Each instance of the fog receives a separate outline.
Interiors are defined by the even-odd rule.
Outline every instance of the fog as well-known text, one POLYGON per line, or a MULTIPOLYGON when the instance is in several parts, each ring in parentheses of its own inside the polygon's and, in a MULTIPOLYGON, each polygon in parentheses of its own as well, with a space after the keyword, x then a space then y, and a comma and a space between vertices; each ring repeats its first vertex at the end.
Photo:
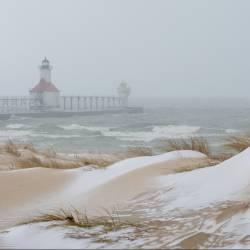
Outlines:
POLYGON ((133 97, 248 97, 250 92, 250 75, 249 71, 250 45, 249 29, 250 25, 250 1, 210 0, 205 1, 155 0, 26 0, 0 0, 0 29, 1 33, 0 46, 0 73, 1 95, 25 95, 39 80, 38 66, 45 55, 53 64, 52 81, 60 89, 63 94, 80 94, 84 95, 99 94, 114 94, 117 86, 121 80, 126 80, 131 87, 133 97))

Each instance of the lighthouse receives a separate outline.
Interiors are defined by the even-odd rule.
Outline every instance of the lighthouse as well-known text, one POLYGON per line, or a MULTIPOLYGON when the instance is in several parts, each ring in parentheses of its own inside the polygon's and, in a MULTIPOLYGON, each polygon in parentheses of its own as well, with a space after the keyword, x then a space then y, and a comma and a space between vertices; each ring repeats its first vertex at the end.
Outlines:
POLYGON ((47 82, 51 82, 51 76, 52 66, 50 64, 49 60, 45 57, 42 61, 41 65, 39 66, 40 72, 40 79, 44 79, 47 82))
POLYGON ((60 106, 60 92, 56 86, 51 82, 51 75, 52 67, 50 64, 49 60, 45 57, 42 61, 41 65, 39 66, 40 74, 40 80, 38 84, 30 90, 30 95, 32 99, 33 100, 34 100, 32 107, 33 109, 40 110, 54 110, 59 108, 60 106))
POLYGON ((118 87, 117 90, 119 98, 120 98, 122 107, 128 107, 128 98, 131 92, 131 89, 125 81, 122 81, 118 87))

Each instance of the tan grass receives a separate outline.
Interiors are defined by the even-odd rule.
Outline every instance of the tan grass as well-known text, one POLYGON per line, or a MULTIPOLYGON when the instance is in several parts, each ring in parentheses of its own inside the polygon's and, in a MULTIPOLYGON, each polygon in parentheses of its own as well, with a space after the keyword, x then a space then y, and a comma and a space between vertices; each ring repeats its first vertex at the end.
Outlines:
POLYGON ((188 164, 181 168, 175 170, 176 173, 186 172, 191 171, 202 168, 215 166, 216 165, 219 163, 217 160, 209 159, 211 158, 205 158, 207 159, 202 159, 199 161, 192 161, 192 159, 189 159, 188 164))
POLYGON ((121 219, 118 212, 116 210, 111 212, 104 210, 106 215, 101 216, 89 217, 85 211, 81 211, 73 207, 69 209, 58 209, 46 214, 41 215, 33 218, 25 222, 25 224, 34 223, 54 221, 61 221, 65 222, 65 225, 81 227, 86 228, 91 228, 95 227, 102 226, 106 232, 109 231, 113 231, 118 230, 125 227, 140 227, 140 224, 131 219, 129 220, 121 219))
POLYGON ((94 159, 86 158, 82 157, 84 158, 79 158, 77 162, 81 164, 83 166, 91 166, 106 167, 113 163, 114 162, 103 159, 94 159))
POLYGON ((38 151, 32 143, 25 143, 27 144, 23 144, 23 149, 31 151, 33 153, 38 153, 38 151))
POLYGON ((89 155, 79 157, 77 155, 72 159, 65 157, 58 157, 56 153, 53 148, 49 148, 44 151, 40 151, 35 148, 33 144, 16 144, 10 140, 5 143, 1 149, 1 153, 6 153, 10 154, 14 156, 10 164, 10 169, 23 168, 28 168, 39 167, 61 169, 67 169, 76 168, 84 166, 91 166, 96 168, 100 168, 106 167, 119 160, 118 158, 109 156, 99 155, 89 155), (26 150, 31 152, 28 154, 23 154, 26 150))
POLYGON ((51 147, 49 148, 47 148, 43 153, 42 151, 42 155, 43 155, 48 158, 55 158, 57 155, 56 151, 51 147))
POLYGON ((145 156, 152 156, 153 154, 153 152, 151 148, 147 147, 139 146, 135 146, 137 147, 129 147, 127 148, 127 152, 126 152, 129 157, 145 156))
POLYGON ((4 147, 4 151, 9 154, 13 155, 17 157, 21 156, 20 151, 19 153, 18 147, 12 140, 8 140, 5 144, 4 147))
POLYGON ((209 145, 206 139, 205 139, 201 137, 192 137, 188 139, 169 139, 163 142, 160 148, 163 151, 167 151, 167 152, 179 150, 192 150, 200 152, 208 156, 211 154, 210 151, 209 145))
POLYGON ((224 146, 225 148, 237 153, 241 152, 249 147, 250 147, 250 135, 249 135, 245 134, 247 135, 232 136, 228 138, 226 138, 224 146))
POLYGON ((70 161, 49 160, 43 160, 40 158, 36 156, 34 156, 25 159, 19 158, 15 161, 15 164, 16 168, 26 168, 41 167, 48 168, 61 169, 65 169, 76 168, 81 166, 79 163, 70 161))
POLYGON ((236 214, 240 213, 244 213, 248 210, 250 209, 250 203, 247 201, 243 201, 245 202, 228 202, 222 205, 223 206, 219 208, 219 212, 216 217, 216 222, 219 223, 222 221, 226 220, 226 219, 230 218, 236 214))

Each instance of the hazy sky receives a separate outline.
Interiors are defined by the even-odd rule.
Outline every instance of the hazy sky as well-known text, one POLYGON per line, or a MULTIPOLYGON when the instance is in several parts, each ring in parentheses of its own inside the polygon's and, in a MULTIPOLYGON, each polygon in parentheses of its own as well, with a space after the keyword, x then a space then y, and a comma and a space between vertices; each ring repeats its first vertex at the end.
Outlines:
POLYGON ((215 97, 219 96, 232 97, 250 96, 250 1, 246 0, 168 0, 9 0, 0 0, 0 77, 1 95, 25 95, 39 80, 38 66, 43 57, 47 56, 53 65, 52 80, 63 94, 114 94, 117 86, 121 80, 126 80, 132 88, 133 96, 190 97, 196 96, 207 97, 215 97))

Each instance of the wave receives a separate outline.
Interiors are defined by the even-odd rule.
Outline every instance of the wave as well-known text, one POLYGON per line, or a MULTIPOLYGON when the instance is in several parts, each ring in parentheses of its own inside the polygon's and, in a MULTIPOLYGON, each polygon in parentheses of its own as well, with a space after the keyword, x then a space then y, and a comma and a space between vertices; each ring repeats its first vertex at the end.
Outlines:
POLYGON ((15 139, 25 139, 27 136, 31 136, 32 135, 32 131, 24 130, 1 130, 0 133, 0 140, 15 139))
POLYGON ((84 126, 83 126, 76 124, 72 124, 68 125, 62 126, 64 125, 58 125, 59 128, 66 130, 79 130, 84 129, 84 126))
POLYGON ((117 131, 106 131, 103 136, 110 136, 117 137, 121 140, 132 141, 144 141, 148 142, 156 139, 165 138, 179 138, 188 137, 193 135, 197 132, 199 131, 200 127, 194 126, 169 125, 167 126, 156 126, 152 127, 151 131, 132 131, 134 132, 129 131, 125 132, 117 131))
POLYGON ((225 132, 231 134, 238 133, 241 131, 234 129, 226 129, 225 132))
POLYGON ((30 128, 31 126, 23 124, 15 123, 11 124, 10 124, 5 127, 8 129, 17 129, 26 128, 30 128))
POLYGON ((180 138, 187 137, 191 136, 200 130, 200 127, 196 126, 179 125, 157 126, 153 126, 150 130, 144 131, 124 131, 124 127, 122 127, 122 132, 119 127, 115 128, 108 127, 86 126, 81 125, 77 124, 71 124, 65 126, 59 125, 59 127, 65 130, 84 130, 99 133, 103 136, 110 137, 115 137, 121 140, 130 141, 144 141, 148 142, 156 139, 163 138, 180 138))
POLYGON ((60 125, 57 126, 60 128, 66 130, 85 130, 93 132, 101 132, 108 131, 111 129, 108 127, 103 127, 89 126, 85 126, 77 124, 71 124, 69 125, 64 125, 66 126, 60 125))
POLYGON ((71 138, 82 137, 79 135, 70 135, 54 134, 48 134, 42 133, 39 133, 35 134, 31 134, 28 136, 35 137, 42 137, 54 139, 67 138, 71 138))

